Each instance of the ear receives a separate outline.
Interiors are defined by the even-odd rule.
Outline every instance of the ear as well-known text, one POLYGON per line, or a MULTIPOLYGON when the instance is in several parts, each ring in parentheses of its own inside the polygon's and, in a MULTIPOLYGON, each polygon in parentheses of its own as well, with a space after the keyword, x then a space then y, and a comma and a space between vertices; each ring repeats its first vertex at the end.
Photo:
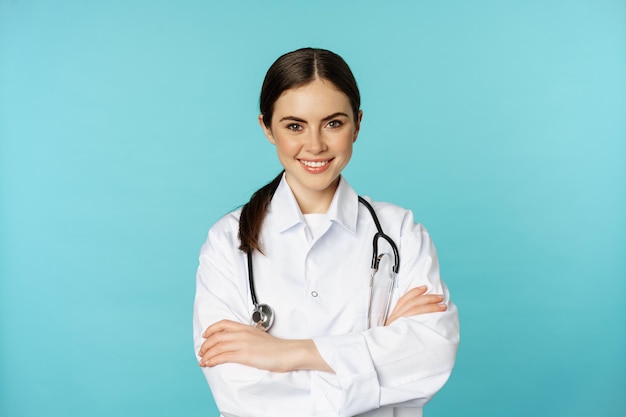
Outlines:
POLYGON ((258 115, 258 121, 265 135, 269 142, 275 145, 275 140, 272 133, 270 128, 265 125, 263 119, 263 114, 258 115))
POLYGON ((356 142, 359 132, 363 114, 362 110, 359 110, 356 123, 355 130, 353 138, 353 143, 356 142))

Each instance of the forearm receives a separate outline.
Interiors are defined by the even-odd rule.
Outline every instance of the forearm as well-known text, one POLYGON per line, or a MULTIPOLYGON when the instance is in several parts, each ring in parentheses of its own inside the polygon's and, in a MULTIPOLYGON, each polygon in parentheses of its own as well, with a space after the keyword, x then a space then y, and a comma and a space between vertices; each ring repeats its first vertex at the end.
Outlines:
POLYGON ((302 370, 315 370, 327 372, 333 371, 320 354, 312 339, 284 339, 273 336, 255 327, 229 320, 220 320, 207 328, 201 336, 205 339, 198 352, 200 366, 212 367, 226 363, 236 363, 274 372, 286 372, 302 370))
POLYGON ((286 350, 291 357, 289 361, 290 365, 287 371, 304 370, 313 370, 333 373, 334 371, 322 357, 317 347, 312 339, 307 339, 303 340, 288 340, 286 350))
POLYGON ((221 415, 230 416, 283 417, 290 417, 298 415, 313 415, 306 407, 307 403, 312 405, 310 386, 311 374, 315 371, 300 371, 279 373, 262 370, 235 363, 227 363, 219 366, 201 368, 208 383, 221 415))
POLYGON ((341 394, 340 407, 349 414, 363 412, 361 406, 373 408, 407 402, 420 407, 430 400, 446 381, 454 366, 458 342, 458 320, 456 308, 451 302, 446 312, 400 319, 390 326, 373 328, 362 333, 321 337, 314 339, 321 355, 335 371, 334 378, 322 377, 328 382, 324 387, 329 398, 341 394), (368 400, 376 403, 366 404, 358 400, 363 397, 362 392, 372 393, 368 400))

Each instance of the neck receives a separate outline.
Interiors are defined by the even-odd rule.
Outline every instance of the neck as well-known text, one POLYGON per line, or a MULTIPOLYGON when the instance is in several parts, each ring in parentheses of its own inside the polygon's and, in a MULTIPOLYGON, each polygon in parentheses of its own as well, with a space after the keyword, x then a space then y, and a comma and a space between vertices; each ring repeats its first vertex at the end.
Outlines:
POLYGON ((339 183, 339 178, 330 186, 323 190, 318 191, 308 190, 299 190, 297 186, 293 187, 290 183, 287 176, 287 181, 294 195, 302 213, 304 214, 327 213, 339 183))

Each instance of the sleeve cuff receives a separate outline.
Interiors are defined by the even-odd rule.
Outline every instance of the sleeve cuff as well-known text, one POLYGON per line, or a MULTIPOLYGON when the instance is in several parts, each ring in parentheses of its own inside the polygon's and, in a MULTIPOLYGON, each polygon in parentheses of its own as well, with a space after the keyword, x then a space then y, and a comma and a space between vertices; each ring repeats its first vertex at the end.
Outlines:
POLYGON ((319 372, 311 379, 314 410, 316 416, 332 415, 337 416, 352 416, 370 410, 378 408, 380 403, 380 387, 374 365, 364 337, 358 333, 314 338, 314 342, 321 356, 335 372, 335 374, 319 372))

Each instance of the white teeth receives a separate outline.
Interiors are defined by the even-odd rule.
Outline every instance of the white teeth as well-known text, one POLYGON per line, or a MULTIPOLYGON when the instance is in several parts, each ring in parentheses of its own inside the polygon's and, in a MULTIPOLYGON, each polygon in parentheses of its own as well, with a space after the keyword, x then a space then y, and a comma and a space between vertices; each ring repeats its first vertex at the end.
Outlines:
POLYGON ((317 162, 301 160, 301 162, 305 165, 309 167, 318 168, 324 166, 329 162, 327 161, 317 161, 317 162))

